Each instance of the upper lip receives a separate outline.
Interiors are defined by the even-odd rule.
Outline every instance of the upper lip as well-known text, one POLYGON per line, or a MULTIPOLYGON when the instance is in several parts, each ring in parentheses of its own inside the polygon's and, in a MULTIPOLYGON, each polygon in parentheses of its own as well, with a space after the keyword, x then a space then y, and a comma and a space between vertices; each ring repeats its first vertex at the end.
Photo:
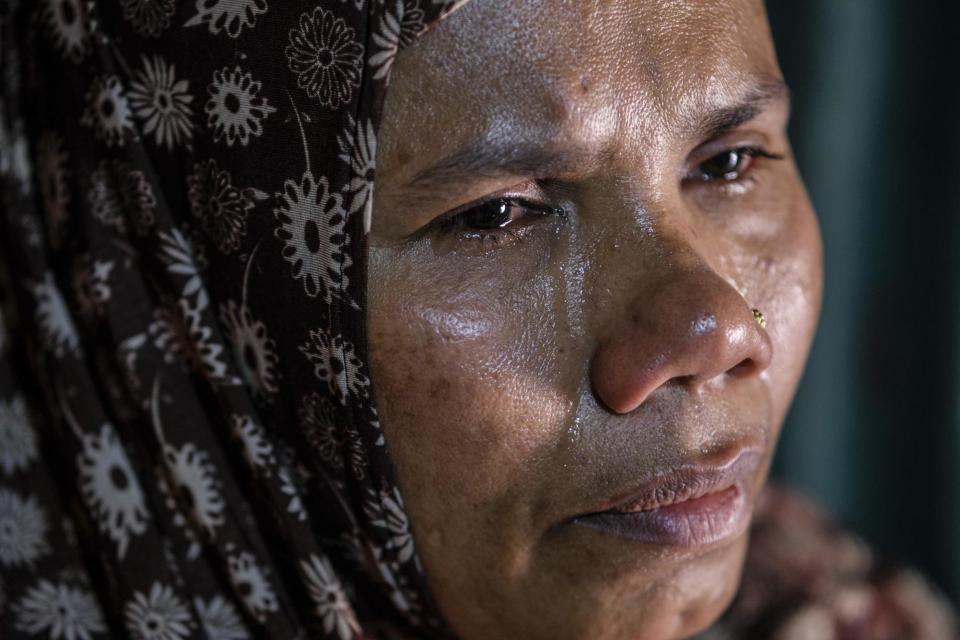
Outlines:
POLYGON ((670 505, 700 498, 707 495, 724 491, 738 484, 742 490, 750 491, 752 481, 763 460, 763 450, 755 447, 746 447, 738 450, 733 456, 718 464, 687 463, 674 467, 631 489, 605 501, 596 509, 577 517, 582 517, 603 513, 628 513, 653 510, 670 505))

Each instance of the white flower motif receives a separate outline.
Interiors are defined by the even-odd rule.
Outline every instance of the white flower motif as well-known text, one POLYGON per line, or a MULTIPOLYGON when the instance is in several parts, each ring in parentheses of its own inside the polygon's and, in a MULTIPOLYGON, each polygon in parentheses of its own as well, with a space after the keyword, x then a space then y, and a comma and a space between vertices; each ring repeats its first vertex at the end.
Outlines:
POLYGON ((80 122, 86 126, 93 128, 97 138, 101 140, 108 146, 123 146, 127 134, 135 135, 131 108, 119 78, 115 76, 99 76, 94 79, 86 95, 87 106, 81 118, 80 122))
POLYGON ((234 434, 242 443, 245 457, 250 465, 269 475, 270 468, 275 462, 273 446, 268 439, 263 428, 248 416, 234 414, 232 418, 232 429, 234 434))
POLYGON ((349 393, 366 399, 369 394, 369 379, 362 371, 363 363, 354 352, 354 345, 344 340, 343 336, 339 334, 331 339, 330 335, 322 329, 310 330, 310 339, 298 348, 314 366, 314 372, 317 378, 328 383, 331 392, 345 405, 349 393))
POLYGON ((258 15, 267 12, 267 0, 196 0, 196 8, 198 13, 187 22, 184 26, 194 26, 207 23, 210 33, 217 34, 224 30, 231 38, 238 38, 244 28, 254 28, 258 15))
POLYGON ((160 258, 166 263, 168 272, 185 277, 186 281, 180 294, 185 298, 196 295, 198 311, 207 307, 208 299, 201 276, 202 266, 204 262, 200 246, 194 243, 177 228, 172 228, 170 232, 160 232, 161 248, 160 258))
POLYGON ((138 235, 145 235, 155 223, 156 197, 151 186, 142 170, 136 170, 128 163, 118 159, 103 159, 96 170, 91 174, 92 185, 87 197, 94 217, 105 225, 115 228, 120 234, 127 234, 127 221, 132 218, 134 229, 138 235))
POLYGON ((53 38, 63 57, 74 62, 78 62, 89 52, 90 38, 89 27, 85 5, 82 0, 44 0, 44 16, 52 32, 53 38))
POLYGON ((277 109, 269 105, 267 98, 259 95, 262 85, 261 81, 254 81, 251 73, 245 73, 237 66, 230 70, 228 66, 213 72, 213 82, 207 87, 210 97, 205 106, 205 111, 208 117, 208 126, 214 129, 214 141, 218 142, 225 137, 227 145, 232 146, 238 142, 242 145, 247 146, 251 136, 258 137, 263 133, 262 121, 277 109))
POLYGON ((125 605, 125 617, 126 627, 133 640, 182 640, 190 635, 193 624, 189 611, 171 587, 154 582, 149 593, 135 592, 133 598, 125 605))
MULTIPOLYGON (((137 72, 132 82, 128 93, 130 104, 137 116, 144 121, 144 133, 154 135, 157 144, 171 149, 192 137, 192 110, 190 105, 194 97, 188 93, 188 80, 176 80, 174 65, 168 65, 160 56, 155 56, 151 59, 144 56, 142 60, 143 68, 137 72)), ((149 5, 157 0, 145 0, 149 5)))
POLYGON ((350 281, 345 271, 352 266, 352 259, 347 250, 350 243, 349 235, 345 233, 346 213, 342 206, 342 195, 330 192, 326 176, 316 180, 310 171, 304 173, 299 183, 289 179, 284 183, 284 193, 277 193, 275 197, 280 206, 274 207, 274 214, 280 225, 275 229, 275 236, 286 243, 281 255, 292 265, 293 279, 302 279, 305 292, 312 297, 322 296, 327 303, 331 302, 334 295, 345 296, 350 281))
POLYGON ((199 557, 203 549, 194 529, 188 525, 188 521, 171 490, 163 468, 159 466, 155 468, 156 474, 156 483, 160 493, 164 498, 164 503, 171 515, 171 521, 175 527, 179 528, 185 540, 189 543, 185 555, 187 561, 192 562, 199 557))
POLYGON ((234 606, 221 596, 217 595, 207 602, 200 598, 194 598, 195 607, 204 631, 208 640, 246 640, 250 637, 234 606))
POLYGON ((355 31, 342 19, 335 17, 334 13, 317 6, 313 11, 301 15, 298 29, 291 29, 288 34, 289 44, 285 51, 291 71, 297 74, 297 84, 308 96, 318 99, 321 104, 336 109, 343 103, 350 101, 355 87, 359 86, 362 66, 363 46, 356 40, 355 31))
POLYGON ((222 526, 224 521, 223 513, 225 504, 218 487, 215 468, 206 452, 199 450, 193 443, 186 443, 179 450, 170 445, 165 445, 164 450, 166 464, 183 500, 189 507, 195 520, 209 536, 213 535, 217 527, 222 526))
POLYGON ((422 606, 418 593, 403 576, 399 563, 384 559, 382 550, 373 544, 373 552, 377 570, 389 592, 389 597, 398 610, 405 612, 413 620, 419 619, 422 606))
POLYGON ((9 477, 19 470, 26 470, 32 460, 37 458, 37 447, 36 434, 30 422, 25 401, 22 395, 16 394, 8 401, 0 400, 0 469, 9 477))
POLYGON ((88 508, 95 513, 100 530, 108 535, 117 545, 117 557, 122 559, 125 555, 131 536, 143 534, 146 530, 148 514, 143 493, 133 469, 113 428, 108 424, 103 424, 99 434, 86 434, 82 440, 83 451, 76 457, 79 470, 81 493, 88 508))
POLYGON ((372 39, 378 50, 369 60, 369 64, 375 69, 374 79, 382 79, 387 77, 399 49, 412 43, 424 28, 424 12, 419 8, 417 0, 396 0, 392 4, 392 9, 387 11, 382 15, 379 29, 373 34, 372 39))
POLYGON ((247 306, 239 306, 232 300, 221 306, 220 318, 226 329, 233 348, 234 360, 237 364, 245 381, 253 388, 254 392, 264 398, 269 398, 278 391, 277 380, 278 374, 277 369, 278 359, 275 341, 268 336, 266 325, 261 321, 255 320, 247 306))
POLYGON ((338 136, 338 142, 341 152, 339 156, 342 161, 349 165, 351 173, 351 179, 344 188, 345 192, 352 195, 348 211, 352 214, 362 210, 364 217, 364 232, 369 233, 373 190, 377 144, 376 133, 371 120, 367 120, 366 126, 357 126, 351 117, 347 128, 342 136, 338 136))
POLYGON ((405 612, 411 620, 418 620, 422 609, 422 603, 419 595, 408 579, 404 576, 400 563, 393 559, 389 559, 384 556, 383 548, 366 536, 354 534, 350 542, 360 563, 367 563, 371 557, 375 568, 388 592, 390 598, 398 610, 405 612))
POLYGON ((410 561, 414 556, 414 543, 405 509, 398 488, 394 487, 392 492, 382 491, 378 495, 372 492, 364 508, 373 526, 386 530, 391 535, 385 548, 394 550, 398 561, 402 563, 410 561))
POLYGON ((336 469, 340 469, 344 466, 345 458, 349 461, 351 472, 359 479, 364 479, 369 461, 359 433, 355 427, 348 423, 339 425, 336 415, 336 408, 328 398, 318 393, 311 393, 303 398, 299 413, 301 423, 300 426, 308 441, 314 448, 322 459, 336 469))
POLYGON ((156 37, 169 26, 174 10, 174 0, 120 0, 123 10, 124 18, 132 23, 135 31, 141 35, 156 37))
POLYGON ((213 340, 213 331, 202 322, 201 308, 193 307, 187 299, 182 298, 172 304, 161 305, 154 310, 154 321, 149 325, 148 330, 153 339, 155 347, 164 353, 164 361, 169 362, 180 361, 183 366, 204 375, 207 379, 216 380, 224 378, 227 366, 220 360, 224 347, 213 340))
POLYGON ((342 640, 350 640, 355 633, 359 633, 360 627, 353 610, 332 567, 327 559, 311 554, 308 560, 302 560, 300 564, 307 580, 309 594, 315 605, 315 613, 322 620, 324 631, 329 634, 336 630, 336 636, 342 640))
MULTIPOLYGON (((0 175, 12 176, 20 185, 21 193, 28 194, 31 188, 31 182, 32 168, 30 160, 30 142, 25 130, 25 124, 23 120, 17 119, 9 130, 5 125, 0 124, 0 175)), ((1 105, 0 106, 0 119, 6 118, 1 105)))
POLYGON ((287 508, 287 512, 294 515, 301 522, 306 521, 307 515, 297 487, 294 483, 291 475, 289 471, 286 467, 281 467, 278 472, 278 476, 281 482, 281 492, 285 495, 291 497, 287 508))
POLYGON ((46 271, 44 281, 33 285, 32 292, 36 300, 36 312, 43 335, 45 347, 54 353, 57 357, 61 357, 65 350, 76 351, 79 347, 79 339, 70 312, 56 283, 52 271, 46 271))
POLYGON ((114 267, 114 261, 106 261, 94 260, 86 254, 79 257, 77 266, 73 272, 73 285, 74 293, 81 316, 89 319, 102 314, 104 306, 109 300, 111 296, 111 290, 108 279, 114 267))
POLYGON ((231 176, 228 171, 219 169, 216 160, 212 159, 194 164, 193 173, 187 179, 189 189, 188 194, 192 213, 200 222, 203 228, 222 252, 229 253, 239 248, 241 240, 246 234, 246 219, 248 214, 254 207, 255 190, 251 188, 238 188, 231 183, 231 176))
POLYGON ((378 412, 375 406, 371 406, 369 407, 372 417, 368 424, 372 428, 379 433, 377 441, 375 441, 374 445, 380 447, 385 446, 385 440, 383 435, 378 412))
MULTIPOLYGON (((20 229, 19 236, 19 240, 23 242, 24 246, 30 247, 35 249, 43 247, 44 236, 41 229, 40 218, 33 216, 19 218, 19 225, 20 229)), ((53 243, 58 242, 52 235, 53 230, 48 228, 48 236, 53 243)))
POLYGON ((0 488, 0 565, 11 567, 22 565, 30 565, 49 550, 45 537, 48 527, 46 516, 33 495, 24 500, 15 493, 6 489, 0 488))
POLYGON ((231 580, 236 590, 242 597, 247 608, 251 615, 261 622, 265 621, 269 613, 277 611, 279 607, 277 598, 273 589, 252 553, 246 552, 228 557, 228 566, 231 580))
POLYGON ((337 427, 336 410, 329 398, 318 393, 314 392, 303 397, 299 413, 301 430, 306 436, 322 459, 330 465, 341 468, 343 461, 341 454, 342 446, 342 438, 337 427))
POLYGON ((63 226, 67 218, 70 199, 70 194, 67 187, 67 172, 66 168, 67 154, 63 149, 63 139, 57 134, 50 132, 45 132, 41 137, 38 144, 38 156, 37 179, 45 213, 50 224, 50 233, 55 244, 59 244, 63 226))
POLYGON ((91 593, 62 583, 55 584, 42 579, 35 585, 13 606, 17 617, 16 629, 37 636, 43 634, 51 640, 92 640, 93 635, 107 632, 98 604, 91 593))

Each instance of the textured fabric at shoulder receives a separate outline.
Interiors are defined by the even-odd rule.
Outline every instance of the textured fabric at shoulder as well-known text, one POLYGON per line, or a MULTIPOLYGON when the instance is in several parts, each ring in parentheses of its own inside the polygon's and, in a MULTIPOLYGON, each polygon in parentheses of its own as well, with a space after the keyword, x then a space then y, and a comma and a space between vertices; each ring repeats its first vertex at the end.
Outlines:
POLYGON ((0 67, 4 76, 0 115, 0 638, 129 638, 147 640, 278 638, 443 637, 449 635, 426 590, 372 398, 365 334, 365 262, 380 111, 395 53, 460 4, 449 0, 109 0, 7 0, 0 4, 0 67))
POLYGON ((699 640, 957 640, 959 631, 955 612, 947 600, 918 574, 910 569, 892 566, 880 559, 856 536, 840 528, 817 506, 798 494, 780 488, 766 489, 758 504, 751 530, 751 543, 739 593, 722 620, 699 640))

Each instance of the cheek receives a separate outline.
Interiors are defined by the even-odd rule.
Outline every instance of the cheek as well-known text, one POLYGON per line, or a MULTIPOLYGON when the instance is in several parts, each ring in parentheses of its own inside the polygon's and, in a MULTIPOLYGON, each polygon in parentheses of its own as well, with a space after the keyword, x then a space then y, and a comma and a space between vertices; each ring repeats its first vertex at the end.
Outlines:
POLYGON ((370 311, 370 362, 377 401, 400 481, 420 537, 428 542, 431 536, 443 537, 443 543, 459 544, 491 524, 486 520, 502 518, 501 528, 516 532, 526 519, 515 508, 530 503, 517 497, 530 493, 537 476, 537 464, 554 448, 573 407, 564 390, 572 376, 568 358, 562 360, 549 278, 519 277, 506 284, 503 278, 483 278, 475 271, 466 285, 460 268, 432 269, 430 282, 412 281, 401 274, 428 272, 426 267, 392 265, 381 270, 385 278, 372 285, 370 311))

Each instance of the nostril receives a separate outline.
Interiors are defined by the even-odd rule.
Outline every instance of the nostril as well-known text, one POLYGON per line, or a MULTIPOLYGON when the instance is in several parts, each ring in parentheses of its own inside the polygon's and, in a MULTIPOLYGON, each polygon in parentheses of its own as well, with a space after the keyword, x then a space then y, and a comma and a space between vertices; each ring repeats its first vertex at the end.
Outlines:
POLYGON ((754 374, 758 368, 757 362, 751 358, 745 358, 727 371, 728 374, 735 377, 745 377, 754 374))

